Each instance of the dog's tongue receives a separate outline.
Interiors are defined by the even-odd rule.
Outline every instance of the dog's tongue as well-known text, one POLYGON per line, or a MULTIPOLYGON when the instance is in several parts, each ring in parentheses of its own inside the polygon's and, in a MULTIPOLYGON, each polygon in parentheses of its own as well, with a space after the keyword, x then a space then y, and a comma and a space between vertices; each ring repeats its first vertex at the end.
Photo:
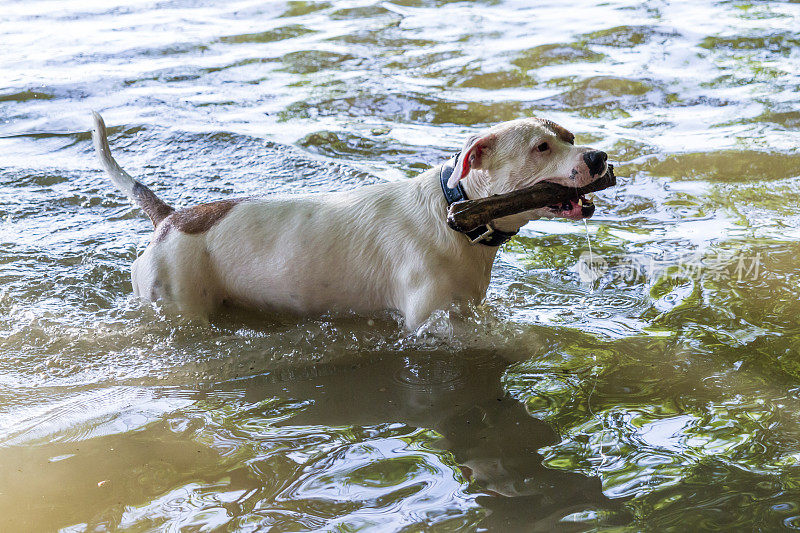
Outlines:
POLYGON ((591 215, 594 211, 594 206, 583 197, 581 197, 565 202, 560 206, 559 216, 565 218, 575 220, 579 220, 591 215), (588 210, 591 205, 591 213, 587 215, 584 212, 584 204, 588 210))

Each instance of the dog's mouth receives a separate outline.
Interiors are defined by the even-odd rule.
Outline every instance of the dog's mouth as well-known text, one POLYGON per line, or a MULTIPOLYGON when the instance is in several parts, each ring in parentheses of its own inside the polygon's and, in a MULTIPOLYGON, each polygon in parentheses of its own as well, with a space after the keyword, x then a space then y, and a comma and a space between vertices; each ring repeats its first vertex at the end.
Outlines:
POLYGON ((582 195, 578 197, 564 202, 559 205, 551 205, 546 207, 556 216, 574 220, 580 220, 585 218, 589 218, 594 214, 595 206, 592 199, 582 195))
MULTIPOLYGON (((579 220, 589 218, 595 213, 595 206, 592 198, 585 195, 578 195, 577 192, 574 198, 557 204, 548 205, 547 209, 551 211, 556 217, 561 217, 573 220, 579 220)), ((606 187, 615 182, 615 177, 613 173, 613 166, 606 164, 604 172, 595 179, 589 186, 590 188, 592 184, 601 185, 598 190, 606 187)))

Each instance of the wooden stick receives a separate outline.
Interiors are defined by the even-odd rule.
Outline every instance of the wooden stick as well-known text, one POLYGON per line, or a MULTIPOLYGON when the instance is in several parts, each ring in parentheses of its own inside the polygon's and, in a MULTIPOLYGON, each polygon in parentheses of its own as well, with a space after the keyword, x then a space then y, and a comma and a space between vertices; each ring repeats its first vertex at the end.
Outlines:
POLYGON ((587 186, 576 189, 548 182, 541 182, 529 187, 504 194, 453 203, 449 208, 447 222, 450 227, 457 231, 466 232, 488 223, 495 219, 529 210, 563 203, 589 193, 605 189, 616 184, 616 177, 613 171, 613 166, 609 163, 607 173, 587 186))

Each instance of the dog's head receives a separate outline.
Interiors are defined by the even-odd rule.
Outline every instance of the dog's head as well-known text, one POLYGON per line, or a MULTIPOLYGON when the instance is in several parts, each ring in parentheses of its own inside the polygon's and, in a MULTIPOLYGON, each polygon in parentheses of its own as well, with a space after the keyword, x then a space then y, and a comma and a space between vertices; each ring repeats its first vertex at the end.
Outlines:
MULTIPOLYGON (((607 153, 588 147, 574 145, 574 135, 561 126, 548 120, 536 118, 526 118, 499 124, 480 134, 472 137, 466 142, 456 162, 454 171, 447 184, 452 189, 461 179, 469 197, 482 197, 510 192, 527 187, 543 181, 548 181, 568 187, 584 187, 604 175, 608 171, 607 153)), ((569 202, 529 211, 498 220, 502 226, 521 226, 531 219, 561 217, 577 220, 590 217, 594 212, 594 205, 584 198, 577 198, 569 202)))

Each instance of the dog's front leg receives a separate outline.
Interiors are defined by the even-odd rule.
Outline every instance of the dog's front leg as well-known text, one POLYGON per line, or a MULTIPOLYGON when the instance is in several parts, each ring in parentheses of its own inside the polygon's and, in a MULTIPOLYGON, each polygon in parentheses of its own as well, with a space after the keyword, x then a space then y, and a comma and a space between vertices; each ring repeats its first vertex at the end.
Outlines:
POLYGON ((424 283, 408 290, 406 294, 405 302, 400 310, 404 314, 406 328, 410 331, 416 331, 431 315, 435 310, 444 309, 451 303, 451 299, 447 297, 446 291, 432 283, 424 283))

